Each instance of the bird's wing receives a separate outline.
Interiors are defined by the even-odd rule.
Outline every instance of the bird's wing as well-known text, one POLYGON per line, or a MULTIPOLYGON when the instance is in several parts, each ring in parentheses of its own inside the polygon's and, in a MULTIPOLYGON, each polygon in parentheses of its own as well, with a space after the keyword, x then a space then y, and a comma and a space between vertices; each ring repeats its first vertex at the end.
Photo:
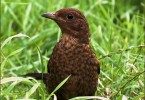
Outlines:
POLYGON ((100 64, 96 57, 92 57, 94 58, 89 58, 88 60, 88 64, 93 66, 97 67, 97 73, 100 74, 100 64))

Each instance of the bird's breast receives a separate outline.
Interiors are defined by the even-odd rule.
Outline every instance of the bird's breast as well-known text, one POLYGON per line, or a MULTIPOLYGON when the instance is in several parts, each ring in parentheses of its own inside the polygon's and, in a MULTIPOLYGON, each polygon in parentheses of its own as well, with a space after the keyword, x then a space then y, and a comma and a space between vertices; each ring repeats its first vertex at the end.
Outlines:
POLYGON ((93 56, 95 55, 92 53, 90 48, 88 44, 80 44, 76 42, 70 40, 68 41, 60 40, 54 48, 52 55, 49 62, 51 63, 50 66, 50 72, 57 73, 59 71, 60 73, 70 75, 70 74, 79 75, 83 73, 83 74, 86 73, 86 70, 90 70, 92 68, 87 65, 88 61, 88 59, 89 59, 93 56))

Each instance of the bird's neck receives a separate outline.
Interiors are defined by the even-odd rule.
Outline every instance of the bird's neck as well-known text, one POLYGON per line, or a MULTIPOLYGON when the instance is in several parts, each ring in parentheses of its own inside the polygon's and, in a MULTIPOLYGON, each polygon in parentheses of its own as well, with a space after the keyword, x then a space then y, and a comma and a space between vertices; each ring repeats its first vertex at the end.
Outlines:
POLYGON ((89 44, 89 33, 84 34, 84 35, 80 33, 76 33, 77 35, 73 34, 75 33, 72 34, 69 32, 70 33, 65 33, 63 32, 61 39, 68 40, 69 41, 73 40, 72 41, 82 44, 89 44), (80 35, 78 35, 78 34, 79 34, 80 35))

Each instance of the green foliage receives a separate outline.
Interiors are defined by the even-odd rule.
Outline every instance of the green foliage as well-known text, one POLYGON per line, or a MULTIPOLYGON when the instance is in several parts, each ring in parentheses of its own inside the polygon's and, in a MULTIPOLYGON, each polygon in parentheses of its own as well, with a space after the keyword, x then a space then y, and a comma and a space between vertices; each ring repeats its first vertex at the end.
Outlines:
MULTIPOLYGON (((42 18, 41 15, 46 12, 54 12, 62 8, 67 7, 71 7, 76 8, 82 11, 85 15, 88 21, 90 29, 91 39, 90 43, 93 49, 100 61, 101 65, 101 73, 99 76, 99 82, 98 89, 96 93, 96 99, 99 95, 101 99, 102 98, 108 98, 118 100, 125 98, 136 100, 138 100, 144 97, 144 58, 145 46, 144 41, 145 33, 145 17, 143 11, 145 7, 143 0, 52 0, 54 1, 46 0, 1 0, 1 31, 0 35, 1 39, 1 82, 2 86, 1 95, 2 100, 29 99, 40 99, 44 100, 49 98, 49 94, 47 94, 47 90, 43 83, 34 79, 30 78, 24 78, 20 77, 20 76, 30 72, 47 72, 47 62, 54 46, 59 39, 61 34, 61 32, 57 25, 53 21, 42 18)), ((59 89, 64 83, 63 83, 58 86, 59 89)), ((91 98, 90 96, 85 98, 91 98)), ((62 81, 65 82, 66 80, 62 81)))

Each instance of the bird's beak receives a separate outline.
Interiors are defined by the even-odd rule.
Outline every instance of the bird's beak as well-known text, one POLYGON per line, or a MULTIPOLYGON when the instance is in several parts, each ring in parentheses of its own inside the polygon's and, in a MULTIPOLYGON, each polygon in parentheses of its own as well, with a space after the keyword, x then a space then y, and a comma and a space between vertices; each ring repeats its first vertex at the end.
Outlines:
POLYGON ((56 17, 54 13, 46 13, 42 14, 42 17, 48 18, 54 20, 56 19, 56 17))

